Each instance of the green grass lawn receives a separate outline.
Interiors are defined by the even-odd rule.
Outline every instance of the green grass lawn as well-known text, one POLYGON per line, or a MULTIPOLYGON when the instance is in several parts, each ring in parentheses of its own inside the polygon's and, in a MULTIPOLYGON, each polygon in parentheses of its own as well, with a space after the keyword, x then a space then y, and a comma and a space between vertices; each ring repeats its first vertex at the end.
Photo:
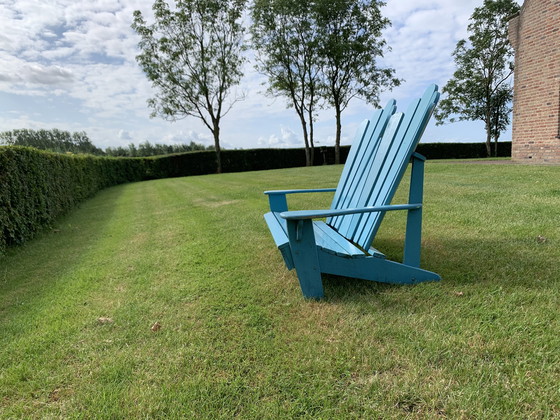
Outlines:
MULTIPOLYGON (((38 238, 0 259, 0 418, 195 418, 199 419, 356 418, 467 418, 560 418, 560 167, 427 163, 422 267, 441 274, 442 282, 399 287, 343 278, 324 278, 326 299, 317 302, 302 299, 295 273, 286 270, 261 215, 267 211, 265 189, 335 187, 341 167, 333 166, 170 179, 123 185, 103 191, 38 238)), ((394 260, 401 257, 405 214, 389 213, 374 245, 394 260)), ((331 194, 290 197, 293 209, 328 207, 331 194)), ((395 202, 405 202, 406 192, 403 185, 395 202)))

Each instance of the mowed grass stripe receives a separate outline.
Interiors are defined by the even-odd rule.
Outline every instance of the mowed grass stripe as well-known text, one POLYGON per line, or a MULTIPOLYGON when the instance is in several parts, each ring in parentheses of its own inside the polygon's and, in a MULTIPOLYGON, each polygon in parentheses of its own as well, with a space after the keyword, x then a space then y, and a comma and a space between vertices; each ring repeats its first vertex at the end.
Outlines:
MULTIPOLYGON (((7 418, 230 418, 236 416, 244 418, 498 418, 508 415, 525 418, 560 417, 559 396, 560 365, 558 268, 560 232, 558 183, 560 168, 439 163, 427 165, 423 266, 442 275, 443 282, 402 287, 331 277, 325 278, 327 299, 318 303, 302 300, 294 273, 286 271, 261 216, 268 209, 263 189, 335 187, 341 167, 320 167, 159 180, 120 186, 103 191, 38 239, 13 251, 1 260, 0 321, 0 414, 7 418), (155 321, 162 326, 157 332, 150 330, 155 321), (99 323, 99 317, 111 318, 112 322, 99 323)), ((405 214, 387 214, 375 245, 394 259, 402 255, 405 214)), ((291 197, 292 208, 328 208, 331 194, 291 197)), ((395 201, 404 202, 407 194, 404 184, 395 201)))

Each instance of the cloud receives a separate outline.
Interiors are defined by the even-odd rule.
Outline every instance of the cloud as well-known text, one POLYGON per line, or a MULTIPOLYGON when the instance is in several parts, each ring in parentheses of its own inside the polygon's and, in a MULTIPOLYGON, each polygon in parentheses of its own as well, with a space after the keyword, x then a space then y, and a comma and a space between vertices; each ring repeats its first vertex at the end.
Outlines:
POLYGON ((398 89, 403 97, 409 97, 430 83, 444 84, 453 72, 453 63, 451 55, 458 40, 458 35, 462 35, 469 15, 480 1, 453 2, 442 0, 431 1, 427 0, 405 1, 389 0, 384 10, 386 14, 392 21, 392 27, 386 30, 385 36, 393 51, 386 54, 385 61, 396 70, 397 76, 405 80, 403 87, 398 89))
POLYGON ((70 69, 57 65, 43 65, 38 63, 28 62, 21 60, 16 57, 10 57, 0 53, 0 58, 5 64, 3 71, 0 75, 0 82, 6 82, 0 85, 1 89, 7 92, 25 92, 29 89, 33 89, 42 87, 46 88, 63 87, 74 81, 74 74, 70 69))
MULTIPOLYGON (((145 101, 155 94, 136 61, 138 37, 131 28, 133 10, 140 9, 148 21, 152 21, 151 1, 141 0, 16 0, 9 2, 0 2, 0 25, 3 29, 0 35, 0 91, 18 98, 3 108, 16 112, 23 118, 0 119, 0 130, 37 126, 48 128, 49 124, 76 131, 86 130, 94 142, 104 147, 144 141, 163 143, 192 142, 213 145, 213 139, 207 128, 196 118, 189 118, 172 124, 158 119, 149 119, 150 112, 145 101), (26 110, 25 103, 46 104, 52 109, 26 110), (69 111, 65 104, 71 104, 73 108, 69 111), (38 96, 46 100, 34 101, 38 96), (53 108, 58 113, 53 119, 53 108), (81 121, 74 119, 78 113, 81 121)), ((406 80, 402 86, 381 96, 381 103, 394 96, 399 102, 399 107, 407 106, 405 101, 421 94, 427 84, 436 83, 442 87, 453 72, 452 52, 458 40, 465 37, 468 19, 474 9, 482 4, 482 0, 388 0, 382 11, 394 24, 384 32, 392 51, 386 54, 383 63, 396 69, 397 76, 406 80)), ((303 143, 299 121, 293 109, 288 108, 284 97, 272 98, 264 95, 267 79, 253 69, 254 61, 245 66, 245 75, 238 90, 245 94, 245 100, 235 104, 231 112, 221 121, 222 144, 232 147, 301 147, 303 143)), ((354 100, 343 114, 343 144, 351 139, 356 126, 371 113, 372 107, 364 102, 354 100)), ((334 144, 334 116, 332 110, 319 110, 315 133, 318 145, 334 144)))
POLYGON ((73 80, 73 76, 72 72, 61 67, 57 66, 51 66, 47 67, 36 64, 30 64, 24 69, 24 73, 21 77, 22 79, 31 83, 47 85, 53 85, 69 83, 73 80))
POLYGON ((202 144, 206 146, 209 146, 214 144, 213 138, 208 131, 208 133, 201 132, 193 130, 183 131, 184 130, 179 130, 159 138, 160 139, 154 142, 158 143, 171 144, 190 144, 191 141, 198 144, 202 144))
POLYGON ((455 48, 458 41, 467 37, 467 27, 469 19, 475 8, 482 5, 482 0, 466 0, 462 1, 450 0, 388 0, 383 12, 392 22, 392 26, 386 30, 385 36, 393 51, 386 54, 384 62, 395 68, 398 77, 405 79, 405 83, 398 89, 398 93, 405 98, 414 95, 430 83, 436 83, 443 86, 452 75, 455 67, 451 55, 455 48))
POLYGON ((122 140, 131 140, 132 138, 129 132, 125 130, 120 130, 118 134, 118 138, 122 140))
POLYGON ((290 129, 283 126, 280 130, 280 135, 276 134, 273 134, 267 137, 259 137, 257 142, 260 147, 287 148, 294 147, 303 147, 303 142, 300 136, 290 129))

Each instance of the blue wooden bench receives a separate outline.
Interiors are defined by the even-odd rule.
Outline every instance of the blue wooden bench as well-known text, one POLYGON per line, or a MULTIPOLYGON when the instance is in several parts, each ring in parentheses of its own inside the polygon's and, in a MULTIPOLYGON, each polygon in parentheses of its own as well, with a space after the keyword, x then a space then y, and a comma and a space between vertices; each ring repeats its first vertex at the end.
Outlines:
POLYGON ((412 102, 406 113, 396 113, 396 102, 392 99, 383 110, 376 110, 370 121, 365 121, 358 130, 341 175, 337 188, 267 191, 271 211, 264 216, 277 247, 281 252, 288 269, 296 269, 303 295, 309 298, 323 298, 322 273, 396 284, 408 284, 440 279, 439 275, 419 268, 420 258, 424 164, 425 158, 414 152, 439 98, 436 84, 427 89, 422 98, 412 102), (407 210, 407 220, 403 263, 391 261, 371 246, 386 211, 407 210), (334 192, 331 208, 327 210, 303 211, 288 211, 287 194, 334 192), (412 163, 409 204, 391 205, 391 201, 410 161, 412 163))

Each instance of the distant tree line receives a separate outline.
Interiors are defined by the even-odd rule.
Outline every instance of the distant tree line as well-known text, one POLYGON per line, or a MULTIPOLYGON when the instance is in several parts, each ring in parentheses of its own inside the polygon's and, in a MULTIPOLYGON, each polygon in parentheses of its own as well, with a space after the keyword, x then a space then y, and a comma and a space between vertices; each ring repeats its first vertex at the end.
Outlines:
POLYGON ((25 146, 32 147, 43 150, 47 150, 60 153, 86 153, 96 155, 104 155, 103 150, 95 146, 90 140, 85 132, 77 132, 71 133, 67 131, 63 131, 55 128, 50 130, 40 129, 41 130, 23 129, 17 129, 0 133, 0 144, 15 146, 25 146))
POLYGON ((132 143, 125 147, 109 147, 104 150, 94 145, 85 132, 71 132, 60 130, 55 128, 50 130, 40 129, 41 130, 22 129, 0 132, 0 145, 21 146, 32 147, 53 152, 60 153, 89 154, 99 156, 128 157, 144 157, 165 155, 195 151, 214 150, 213 146, 206 146, 192 141, 188 144, 176 144, 172 145, 160 144, 153 144, 148 141, 143 142, 136 146, 132 143))
POLYGON ((137 148, 132 142, 126 147, 118 146, 120 147, 109 147, 105 149, 105 156, 124 157, 142 157, 157 156, 180 153, 195 151, 214 150, 214 146, 205 146, 201 144, 198 144, 192 141, 188 144, 176 144, 172 145, 160 144, 153 144, 148 141, 139 144, 137 148))

